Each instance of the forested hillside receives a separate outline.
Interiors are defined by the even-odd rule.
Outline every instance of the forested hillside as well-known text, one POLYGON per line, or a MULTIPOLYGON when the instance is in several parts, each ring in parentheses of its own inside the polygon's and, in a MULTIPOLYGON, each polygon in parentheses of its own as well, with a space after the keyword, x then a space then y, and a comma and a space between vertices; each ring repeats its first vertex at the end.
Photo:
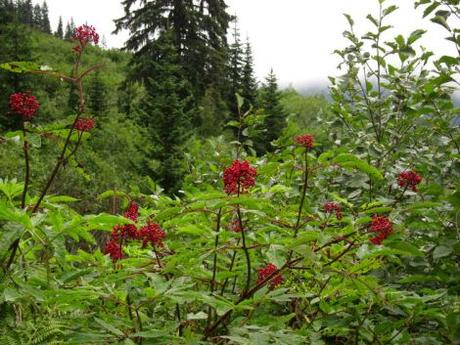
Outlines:
POLYGON ((0 0, 0 309, 0 344, 234 344, 249 345, 282 344, 402 344, 460 344, 460 163, 459 111, 452 99, 458 90, 460 61, 459 0, 420 0, 412 3, 424 20, 441 28, 458 55, 428 50, 419 43, 427 32, 423 28, 401 36, 393 17, 398 8, 389 0, 376 0, 378 11, 360 19, 345 13, 343 38, 334 52, 340 62, 335 76, 330 76, 329 96, 301 94, 293 88, 281 89, 273 68, 263 80, 256 80, 252 42, 241 38, 237 16, 230 14, 225 0, 123 0, 124 16, 114 19, 116 33, 126 29, 130 35, 123 49, 108 49, 95 26, 60 18, 56 29, 50 27, 47 4, 33 5, 31 0, 0 0), (370 32, 359 32, 357 20, 371 24, 370 32))

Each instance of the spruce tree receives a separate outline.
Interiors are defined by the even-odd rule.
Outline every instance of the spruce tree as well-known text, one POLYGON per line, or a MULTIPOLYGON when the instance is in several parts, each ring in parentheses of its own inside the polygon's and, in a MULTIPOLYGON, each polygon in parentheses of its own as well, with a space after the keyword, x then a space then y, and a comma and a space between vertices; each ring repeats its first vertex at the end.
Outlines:
POLYGON ((48 7, 46 1, 44 1, 42 5, 42 14, 41 12, 42 20, 42 28, 41 28, 44 33, 51 34, 51 27, 49 17, 49 12, 48 7))
POLYGON ((150 55, 156 41, 166 32, 171 32, 173 36, 173 45, 178 56, 178 63, 184 72, 184 76, 189 83, 194 86, 194 94, 196 99, 200 99, 204 94, 207 88, 214 85, 223 90, 225 79, 225 67, 227 48, 226 36, 229 22, 231 18, 226 11, 227 6, 223 0, 168 0, 160 1, 124 0, 125 16, 116 21, 116 32, 126 28, 131 34, 125 46, 126 49, 135 52, 132 62, 133 68, 133 77, 142 80, 151 76, 151 73, 145 73, 146 66, 144 62, 150 55))
POLYGON ((67 22, 65 30, 64 39, 66 40, 70 40, 72 37, 73 33, 71 29, 70 24, 71 23, 67 22))
POLYGON ((17 3, 18 17, 18 22, 27 25, 32 26, 34 23, 34 8, 32 2, 32 0, 24 0, 22 1, 18 1, 17 3))
POLYGON ((257 107, 257 82, 254 73, 254 65, 252 53, 252 49, 248 38, 246 41, 243 61, 242 82, 242 96, 245 101, 243 109, 246 111, 252 106, 255 108, 257 107))
POLYGON ((107 108, 106 95, 107 97, 107 88, 101 78, 99 71, 96 71, 93 76, 91 80, 90 86, 88 92, 89 107, 92 113, 97 116, 100 117, 105 115, 107 108))
POLYGON ((65 40, 72 40, 73 35, 76 27, 75 26, 73 18, 71 18, 70 22, 67 23, 65 32, 64 37, 65 40))
POLYGON ((286 116, 283 108, 280 103, 280 92, 278 88, 277 78, 272 69, 266 79, 266 81, 261 90, 261 104, 260 104, 264 111, 266 116, 264 123, 264 127, 265 131, 255 147, 258 154, 262 154, 266 152, 270 152, 274 150, 274 148, 271 144, 272 141, 277 139, 286 125, 286 116))
POLYGON ((228 91, 227 100, 232 117, 233 120, 238 120, 238 110, 236 97, 235 93, 242 94, 242 78, 243 56, 242 43, 241 45, 239 30, 237 24, 237 19, 235 16, 232 37, 232 43, 230 44, 229 51, 227 85, 228 83, 228 91))
POLYGON ((42 9, 41 7, 38 3, 34 6, 33 13, 33 26, 38 29, 42 31, 43 25, 42 9))
POLYGON ((55 36, 61 39, 65 38, 64 37, 63 24, 62 18, 60 15, 56 33, 55 31, 55 36))
POLYGON ((147 165, 147 172, 154 176, 167 193, 172 194, 176 193, 180 188, 185 171, 184 160, 184 149, 185 143, 190 134, 191 97, 190 86, 183 76, 184 71, 178 63, 179 57, 174 45, 174 34, 163 34, 155 43, 155 48, 149 60, 145 62, 149 67, 154 76, 145 81, 145 87, 147 95, 142 101, 140 106, 141 110, 140 119, 141 125, 148 130, 153 149, 151 159, 159 162, 159 166, 153 169, 151 165, 147 165))
POLYGON ((0 26, 3 26, 13 22, 15 17, 17 17, 17 12, 16 7, 12 0, 0 0, 0 26))

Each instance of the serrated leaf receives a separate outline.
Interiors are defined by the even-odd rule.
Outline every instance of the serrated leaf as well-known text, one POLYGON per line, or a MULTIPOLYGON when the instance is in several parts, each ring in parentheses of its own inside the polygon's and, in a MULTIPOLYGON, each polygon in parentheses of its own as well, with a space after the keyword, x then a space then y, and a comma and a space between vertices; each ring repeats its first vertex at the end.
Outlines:
POLYGON ((109 331, 111 333, 118 336, 123 337, 125 336, 124 333, 119 330, 115 327, 108 323, 98 318, 94 318, 95 321, 105 329, 109 331))

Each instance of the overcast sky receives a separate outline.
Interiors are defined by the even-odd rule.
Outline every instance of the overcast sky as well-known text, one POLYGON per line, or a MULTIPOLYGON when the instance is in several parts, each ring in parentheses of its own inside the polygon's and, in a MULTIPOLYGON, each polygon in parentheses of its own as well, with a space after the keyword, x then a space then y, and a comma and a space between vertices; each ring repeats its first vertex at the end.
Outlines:
MULTIPOLYGON (((320 83, 327 84, 327 77, 337 75, 336 67, 339 60, 331 51, 346 44, 341 34, 347 27, 347 23, 342 13, 349 13, 355 19, 357 32, 364 33, 370 28, 365 17, 368 13, 377 14, 377 0, 325 0, 321 1, 303 0, 227 0, 230 14, 237 14, 242 38, 248 36, 253 46, 257 77, 261 81, 272 66, 281 83, 285 86, 291 84, 295 87, 302 87, 320 83)), ((113 19, 121 17, 124 11, 119 0, 47 0, 53 30, 55 30, 59 16, 62 15, 64 23, 73 16, 76 26, 86 22, 95 26, 100 34, 105 36, 109 47, 122 47, 128 34, 110 35, 114 28, 113 19)), ((441 54, 454 53, 453 47, 443 40, 444 32, 426 19, 421 20, 421 11, 413 9, 414 0, 387 0, 388 4, 397 4, 400 9, 391 16, 391 23, 395 28, 391 33, 408 34, 418 28, 429 29, 429 33, 421 42, 424 46, 441 54)), ((35 0, 36 4, 42 0, 35 0)))

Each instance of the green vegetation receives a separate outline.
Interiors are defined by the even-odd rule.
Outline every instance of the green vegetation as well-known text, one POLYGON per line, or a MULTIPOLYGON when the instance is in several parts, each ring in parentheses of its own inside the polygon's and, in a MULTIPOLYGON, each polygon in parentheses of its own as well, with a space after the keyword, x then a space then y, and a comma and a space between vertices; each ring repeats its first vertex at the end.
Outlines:
MULTIPOLYGON (((381 0, 379 12, 366 17, 374 27, 370 33, 357 33, 352 16, 346 15, 349 27, 343 34, 348 46, 335 52, 341 59, 339 77, 330 77, 330 101, 321 96, 303 96, 291 88, 280 92, 273 72, 260 87, 254 77, 250 42, 242 45, 235 26, 232 44, 225 41, 230 20, 224 1, 125 1, 126 15, 116 23, 131 30, 130 53, 95 47, 99 37, 90 26, 77 27, 80 41, 72 40, 74 24, 69 23, 62 40, 62 21, 56 35, 45 33, 32 22, 44 9, 19 17, 29 1, 0 1, 0 86, 4 92, 0 104, 0 344, 261 344, 401 344, 460 344, 459 258, 460 254, 460 149, 459 112, 451 100, 458 81, 459 56, 440 55, 418 46, 425 31, 417 30, 406 37, 390 32, 391 14, 398 9, 381 0), (149 33, 140 30, 149 23, 149 33)), ((450 42, 460 51, 459 1, 416 1, 424 16, 444 29, 450 42)))

